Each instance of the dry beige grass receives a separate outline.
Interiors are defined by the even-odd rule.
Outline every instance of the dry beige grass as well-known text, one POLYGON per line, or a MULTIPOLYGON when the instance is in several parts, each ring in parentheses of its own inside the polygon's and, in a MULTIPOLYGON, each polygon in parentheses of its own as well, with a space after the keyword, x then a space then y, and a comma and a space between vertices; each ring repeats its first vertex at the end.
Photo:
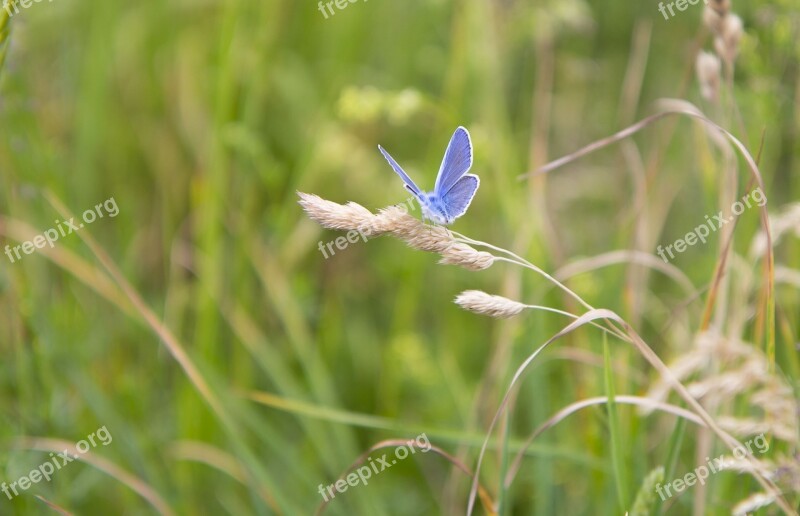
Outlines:
POLYGON ((388 234, 401 239, 414 249, 440 254, 442 258, 440 263, 459 266, 474 271, 486 269, 494 263, 495 257, 489 253, 476 250, 471 246, 459 241, 444 227, 426 225, 408 214, 406 210, 396 206, 387 207, 374 214, 359 204, 351 202, 344 205, 323 199, 316 195, 298 192, 300 199, 299 203, 311 219, 328 229, 351 231, 356 231, 368 239, 388 234))

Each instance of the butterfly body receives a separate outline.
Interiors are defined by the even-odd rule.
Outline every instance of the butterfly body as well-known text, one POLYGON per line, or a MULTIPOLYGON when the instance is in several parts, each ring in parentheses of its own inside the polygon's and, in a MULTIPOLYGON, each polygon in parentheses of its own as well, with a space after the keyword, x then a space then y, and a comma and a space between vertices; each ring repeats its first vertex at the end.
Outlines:
POLYGON ((445 225, 450 225, 456 219, 447 213, 447 204, 434 192, 424 194, 426 201, 420 203, 422 208, 424 217, 438 224, 445 225))
POLYGON ((472 165, 472 147, 469 134, 465 128, 459 126, 453 135, 447 149, 438 173, 434 190, 430 192, 425 192, 420 189, 390 155, 379 145, 379 149, 394 170, 405 183, 405 188, 415 196, 420 204, 424 218, 442 225, 449 225, 466 212, 480 184, 478 176, 467 173, 472 165))

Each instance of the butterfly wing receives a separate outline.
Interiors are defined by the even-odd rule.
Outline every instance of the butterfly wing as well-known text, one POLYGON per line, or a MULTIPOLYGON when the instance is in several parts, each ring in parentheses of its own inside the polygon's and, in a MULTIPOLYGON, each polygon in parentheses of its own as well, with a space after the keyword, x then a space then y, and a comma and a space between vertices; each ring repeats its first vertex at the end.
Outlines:
POLYGON ((467 210, 479 186, 480 181, 477 175, 469 174, 460 178, 442 198, 448 218, 451 221, 463 215, 467 210))
POLYGON ((422 192, 406 173, 403 170, 395 160, 379 145, 378 146, 380 151, 393 169, 401 178, 404 181, 406 189, 416 196, 418 198, 422 198, 422 192))
POLYGON ((443 197, 469 170, 472 164, 472 146, 470 137, 468 131, 463 127, 459 126, 454 133, 450 141, 442 161, 436 180, 434 192, 443 197))

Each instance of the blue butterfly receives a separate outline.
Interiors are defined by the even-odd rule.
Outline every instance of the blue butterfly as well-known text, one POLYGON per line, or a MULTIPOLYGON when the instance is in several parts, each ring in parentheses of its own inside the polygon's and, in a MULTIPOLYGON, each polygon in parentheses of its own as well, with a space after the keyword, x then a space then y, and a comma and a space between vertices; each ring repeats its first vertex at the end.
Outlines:
POLYGON ((472 145, 468 131, 463 127, 459 126, 453 135, 448 146, 439 170, 433 192, 423 192, 411 179, 388 153, 379 144, 378 148, 394 170, 405 183, 405 188, 415 196, 421 205, 423 217, 441 225, 449 225, 466 212, 480 184, 479 176, 472 174, 467 174, 472 164, 472 145))

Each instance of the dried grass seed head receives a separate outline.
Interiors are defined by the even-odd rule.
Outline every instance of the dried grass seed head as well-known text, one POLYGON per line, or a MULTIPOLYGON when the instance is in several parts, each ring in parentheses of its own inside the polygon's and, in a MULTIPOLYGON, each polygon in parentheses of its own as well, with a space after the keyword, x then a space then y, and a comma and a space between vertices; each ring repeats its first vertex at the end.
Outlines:
POLYGON ((323 199, 317 195, 298 192, 300 199, 299 203, 309 217, 327 229, 344 230, 363 230, 366 236, 370 236, 381 233, 375 230, 375 216, 366 208, 354 202, 350 202, 345 205, 323 199))
POLYGON ((494 263, 495 257, 491 254, 487 252, 479 251, 466 244, 460 243, 459 242, 441 252, 442 258, 439 262, 440 264, 460 266, 469 270, 476 271, 487 269, 494 263))
POLYGON ((696 71, 700 85, 702 97, 708 101, 715 102, 719 97, 719 93, 721 73, 721 62, 717 56, 708 52, 701 52, 698 56, 696 62, 696 71))
POLYGON ((722 24, 721 31, 716 37, 714 42, 716 51, 728 64, 732 64, 739 52, 740 43, 744 33, 743 23, 740 17, 732 13, 724 18, 722 24))
POLYGON ((299 203, 309 216, 325 228, 339 230, 356 230, 366 237, 373 237, 388 234, 393 235, 407 243, 412 248, 423 251, 436 253, 442 256, 440 263, 460 266, 473 271, 483 270, 491 266, 496 258, 490 253, 479 251, 464 243, 456 241, 452 234, 444 227, 425 224, 409 214, 405 205, 398 205, 385 208, 374 214, 359 204, 351 202, 345 205, 323 199, 316 195, 298 192, 300 199, 299 203))
POLYGON ((467 290, 458 295, 454 302, 464 309, 472 312, 497 318, 508 318, 519 314, 527 307, 523 304, 501 296, 491 295, 482 291, 474 290, 467 290))
POLYGON ((726 13, 722 13, 716 9, 710 4, 705 6, 703 13, 703 23, 715 36, 721 34, 723 29, 726 13))

